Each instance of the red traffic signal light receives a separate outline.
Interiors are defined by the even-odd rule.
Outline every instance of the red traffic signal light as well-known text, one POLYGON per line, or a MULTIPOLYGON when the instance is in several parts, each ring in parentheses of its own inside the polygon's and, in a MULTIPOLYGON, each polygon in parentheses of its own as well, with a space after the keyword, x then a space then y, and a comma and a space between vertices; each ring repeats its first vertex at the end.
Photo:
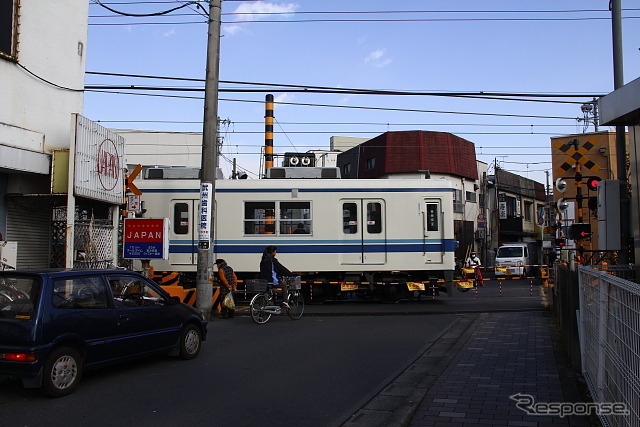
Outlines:
POLYGON ((555 245, 558 247, 562 247, 566 246, 566 239, 564 238, 556 238, 555 241, 555 245))
POLYGON ((596 191, 597 189, 598 184, 601 180, 601 178, 593 176, 592 177, 588 177, 586 183, 588 189, 591 190, 596 191))

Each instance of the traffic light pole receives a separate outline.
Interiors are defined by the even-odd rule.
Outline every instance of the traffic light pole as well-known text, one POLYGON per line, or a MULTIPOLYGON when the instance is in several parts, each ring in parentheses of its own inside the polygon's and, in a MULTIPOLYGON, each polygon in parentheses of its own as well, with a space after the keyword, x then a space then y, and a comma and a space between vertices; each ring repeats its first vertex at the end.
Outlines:
MULTIPOLYGON (((618 89, 624 86, 623 69, 622 44, 622 11, 621 0, 611 0, 610 6, 612 21, 613 61, 614 89, 618 89)), ((619 264, 628 264, 632 258, 631 253, 632 247, 629 242, 631 234, 630 209, 630 202, 628 192, 625 184, 625 190, 620 199, 620 230, 622 247, 619 258, 619 264)), ((622 183, 627 184, 627 162, 626 133, 625 126, 616 125, 616 157, 617 177, 622 183)))
POLYGON ((213 248, 211 242, 214 232, 214 206, 215 182, 217 167, 217 136, 219 65, 221 5, 221 0, 210 0, 209 6, 208 41, 206 71, 203 134, 201 168, 201 185, 198 257, 197 263, 196 300, 197 308, 201 311, 206 319, 210 319, 212 304, 213 256, 213 248))

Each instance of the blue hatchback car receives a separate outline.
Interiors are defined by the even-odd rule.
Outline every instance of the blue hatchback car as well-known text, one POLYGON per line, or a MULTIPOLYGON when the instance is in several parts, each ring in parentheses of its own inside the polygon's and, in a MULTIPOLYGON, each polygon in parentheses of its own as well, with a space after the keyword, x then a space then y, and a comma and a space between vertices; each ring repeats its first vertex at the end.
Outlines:
POLYGON ((84 370, 156 353, 173 353, 184 359, 192 359, 198 356, 202 343, 206 338, 206 321, 198 310, 175 300, 154 282, 137 273, 124 270, 65 270, 36 272, 26 271, 0 271, 0 374, 21 377, 25 387, 39 387, 50 396, 59 397, 69 394, 77 388, 84 370))

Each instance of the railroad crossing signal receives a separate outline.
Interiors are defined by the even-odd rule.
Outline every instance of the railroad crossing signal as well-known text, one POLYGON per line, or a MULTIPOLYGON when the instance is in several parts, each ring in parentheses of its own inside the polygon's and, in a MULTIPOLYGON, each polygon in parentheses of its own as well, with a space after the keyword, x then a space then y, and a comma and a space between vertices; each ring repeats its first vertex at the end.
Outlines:
POLYGON ((601 180, 601 178, 595 176, 591 176, 589 177, 588 177, 586 182, 588 190, 597 191, 598 184, 601 180))
POLYGON ((138 164, 131 173, 130 175, 126 176, 126 180, 125 189, 130 191, 135 195, 141 195, 142 193, 136 186, 133 182, 134 180, 137 176, 142 170, 142 165, 138 164))
POLYGON ((569 232, 569 238, 576 240, 587 239, 591 237, 591 223, 575 223, 570 225, 569 232))
POLYGON ((555 186, 557 190, 561 193, 565 192, 567 188, 567 183, 564 178, 558 178, 555 182, 555 186))

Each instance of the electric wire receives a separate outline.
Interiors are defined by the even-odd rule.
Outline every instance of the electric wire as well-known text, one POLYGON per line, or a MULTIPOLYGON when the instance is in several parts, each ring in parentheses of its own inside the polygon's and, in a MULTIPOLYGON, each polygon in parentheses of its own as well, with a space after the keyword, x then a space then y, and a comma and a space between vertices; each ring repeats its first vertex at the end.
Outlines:
POLYGON ((59 89, 71 91, 76 92, 84 92, 84 89, 76 89, 63 86, 59 85, 44 78, 36 74, 27 68, 19 62, 14 62, 16 65, 34 77, 50 85, 59 89))
MULTIPOLYGON (((575 120, 575 117, 561 116, 528 115, 520 114, 494 113, 469 112, 436 110, 413 109, 403 108, 365 106, 343 105, 334 104, 304 103, 279 101, 275 104, 296 106, 317 107, 325 107, 364 110, 405 112, 465 115, 476 116, 523 118, 552 119, 571 120, 575 120)), ((92 92, 140 96, 162 97, 203 100, 203 97, 185 96, 158 94, 152 94, 132 92, 114 91, 115 92, 93 89, 87 89, 86 91, 92 92)), ((261 100, 233 99, 228 98, 219 98, 219 101, 232 102, 255 103, 263 104, 265 102, 261 100)))
POLYGON ((158 12, 154 12, 141 14, 136 14, 119 11, 108 6, 107 6, 99 0, 90 0, 94 3, 110 11, 115 14, 130 17, 148 17, 161 16, 166 15, 172 12, 183 8, 193 4, 201 8, 206 12, 208 12, 204 8, 199 2, 195 1, 191 1, 170 9, 158 12))
MULTIPOLYGON (((260 86, 269 86, 275 91, 281 87, 288 88, 311 89, 321 89, 334 90, 340 93, 340 91, 358 91, 366 94, 377 91, 390 94, 401 93, 435 94, 446 96, 461 95, 477 95, 502 96, 535 97, 546 98, 550 97, 565 98, 570 98, 599 97, 605 95, 598 93, 530 93, 522 92, 505 92, 483 91, 470 92, 454 91, 433 91, 429 92, 421 90, 414 91, 404 90, 372 89, 336 87, 312 85, 303 85, 276 83, 254 82, 239 81, 219 80, 220 84, 230 84, 260 86)), ((88 71, 84 74, 108 76, 167 80, 186 81, 204 83, 206 79, 200 78, 174 77, 134 74, 88 71)))

